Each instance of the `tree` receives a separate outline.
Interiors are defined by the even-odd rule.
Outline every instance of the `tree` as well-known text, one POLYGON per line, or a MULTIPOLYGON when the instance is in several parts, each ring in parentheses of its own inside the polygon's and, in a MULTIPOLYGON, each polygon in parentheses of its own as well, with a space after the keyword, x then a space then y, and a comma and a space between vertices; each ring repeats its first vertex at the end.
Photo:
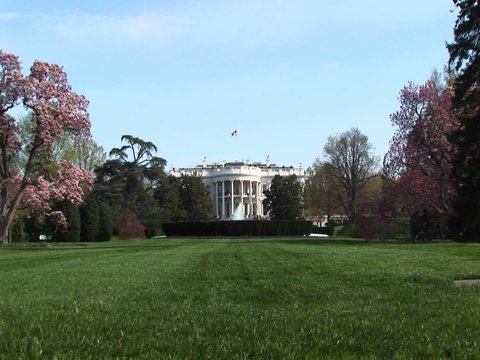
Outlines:
POLYGON ((73 92, 62 67, 36 60, 33 64, 27 77, 21 74, 21 66, 17 56, 0 50, 0 242, 5 243, 9 241, 9 230, 19 207, 24 205, 35 211, 45 212, 59 226, 66 226, 66 219, 60 211, 53 211, 50 204, 64 199, 76 204, 82 203, 84 192, 82 185, 91 186, 92 179, 90 174, 67 161, 61 161, 56 168, 46 173, 42 165, 46 161, 50 160, 55 148, 55 141, 67 132, 86 139, 90 137, 90 122, 87 110, 88 104, 86 98, 73 92), (19 129, 17 122, 7 113, 20 103, 33 114, 34 122, 28 144, 22 144, 18 135, 19 129), (19 170, 15 159, 22 147, 28 151, 26 163, 19 170))
POLYGON ((60 231, 53 234, 53 240, 57 242, 79 242, 81 239, 80 233, 81 229, 80 210, 78 205, 73 204, 67 201, 62 201, 53 208, 60 211, 64 214, 67 222, 67 229, 64 231, 60 231))
POLYGON ((454 86, 455 94, 453 101, 454 108, 459 117, 461 126, 454 133, 451 140, 457 149, 453 165, 454 184, 457 194, 453 207, 455 212, 451 222, 452 229, 461 240, 468 241, 479 241, 480 227, 480 170, 480 3, 475 0, 453 0, 459 11, 454 30, 454 42, 447 45, 450 55, 450 64, 459 74, 454 86))
POLYGON ((269 215, 272 220, 294 220, 303 218, 303 188, 296 175, 291 175, 287 177, 282 177, 276 174, 273 178, 268 190, 264 191, 265 197, 263 204, 269 215))
POLYGON ((154 196, 157 188, 162 186, 166 179, 164 168, 166 161, 153 155, 158 149, 153 143, 130 135, 122 135, 121 140, 127 144, 119 148, 115 148, 110 151, 111 158, 95 170, 96 178, 95 187, 92 195, 99 202, 107 201, 111 207, 113 219, 116 223, 120 215, 125 209, 129 209, 136 213, 142 224, 148 227, 158 226, 160 210, 159 205, 154 196))
POLYGON ((388 185, 394 187, 393 191, 389 190, 389 197, 393 195, 396 200, 398 209, 407 215, 411 215, 413 211, 427 208, 441 214, 452 215, 451 203, 454 195, 451 172, 455 147, 449 140, 453 132, 459 129, 459 122, 454 113, 451 99, 452 95, 452 87, 445 87, 437 80, 432 79, 420 86, 410 83, 400 91, 400 109, 390 116, 392 123, 397 129, 390 143, 390 147, 384 159, 383 173, 388 185))
POLYGON ((173 176, 168 176, 166 181, 159 182, 154 192, 154 196, 160 207, 160 213, 159 218, 161 223, 184 221, 189 217, 182 205, 180 199, 181 178, 173 176))
POLYGON ((179 197, 180 203, 180 207, 184 216, 183 221, 206 221, 212 219, 212 203, 206 187, 203 183, 201 177, 192 175, 190 176, 183 175, 180 179, 179 197))
POLYGON ((100 215, 98 203, 94 199, 90 198, 82 204, 81 210, 81 241, 86 242, 92 242, 99 241, 100 225, 100 215))
POLYGON ((98 210, 99 212, 99 228, 98 241, 110 241, 113 231, 113 224, 111 211, 110 206, 104 202, 99 204, 98 210))
POLYGON ((353 128, 336 136, 329 136, 324 148, 325 165, 328 173, 334 180, 332 183, 339 201, 351 223, 355 224, 357 219, 358 211, 363 202, 361 195, 362 191, 366 186, 377 174, 377 168, 379 161, 378 157, 373 154, 373 147, 369 142, 367 136, 362 134, 357 128, 353 128))
MULTIPOLYGON (((107 159, 107 155, 103 148, 96 143, 92 138, 86 138, 66 131, 62 136, 58 137, 54 141, 53 151, 49 159, 55 163, 59 163, 62 159, 68 161, 80 168, 88 171, 93 174, 94 169, 104 163, 107 159)), ((20 140, 23 145, 17 157, 18 164, 20 169, 27 163, 29 150, 28 146, 32 140, 33 132, 36 123, 35 116, 31 111, 24 116, 20 117, 18 121, 19 133, 20 140)))
POLYGON ((305 212, 309 218, 321 217, 326 216, 328 224, 333 215, 343 215, 344 211, 339 202, 335 192, 335 187, 333 183, 334 179, 333 177, 329 175, 327 167, 320 161, 316 161, 312 168, 307 169, 304 191, 305 205, 305 212))

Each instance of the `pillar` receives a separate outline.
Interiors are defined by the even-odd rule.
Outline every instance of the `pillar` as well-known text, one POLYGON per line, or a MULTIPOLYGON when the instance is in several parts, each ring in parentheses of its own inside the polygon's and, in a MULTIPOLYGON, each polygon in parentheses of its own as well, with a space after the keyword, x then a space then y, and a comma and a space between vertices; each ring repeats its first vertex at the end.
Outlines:
POLYGON ((252 218, 253 214, 253 208, 252 187, 252 181, 249 181, 249 200, 248 213, 248 217, 251 218, 252 218))
POLYGON ((231 180, 231 207, 230 218, 233 218, 234 210, 235 212, 234 205, 234 182, 235 181, 231 180))
POLYGON ((244 190, 243 185, 244 187, 244 181, 242 180, 240 180, 240 203, 242 214, 242 218, 246 217, 245 216, 243 202, 243 194, 244 190))
POLYGON ((214 192, 215 196, 214 195, 215 207, 215 211, 216 219, 220 218, 219 217, 219 213, 218 198, 218 182, 219 181, 215 182, 215 188, 214 192))
POLYGON ((257 185, 257 200, 256 198, 257 204, 257 215, 260 215, 258 216, 263 217, 263 206, 262 201, 263 197, 262 192, 262 186, 263 186, 261 182, 258 182, 257 185))
POLYGON ((225 181, 222 181, 222 208, 221 219, 225 219, 225 181))

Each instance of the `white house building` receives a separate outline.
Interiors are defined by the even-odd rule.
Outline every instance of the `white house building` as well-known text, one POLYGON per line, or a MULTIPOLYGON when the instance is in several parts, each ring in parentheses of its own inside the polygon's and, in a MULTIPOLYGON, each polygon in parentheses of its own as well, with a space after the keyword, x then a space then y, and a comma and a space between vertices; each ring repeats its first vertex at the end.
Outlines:
POLYGON ((249 219, 262 218, 267 215, 263 207, 264 196, 263 191, 269 189, 272 180, 275 175, 285 176, 296 175, 299 181, 303 184, 305 177, 305 171, 301 165, 297 168, 292 167, 278 166, 269 162, 268 158, 265 164, 260 163, 240 162, 230 162, 208 164, 205 157, 203 163, 193 168, 172 168, 169 174, 179 177, 183 175, 194 175, 201 176, 204 184, 208 187, 211 198, 215 217, 222 220, 233 219, 249 219))

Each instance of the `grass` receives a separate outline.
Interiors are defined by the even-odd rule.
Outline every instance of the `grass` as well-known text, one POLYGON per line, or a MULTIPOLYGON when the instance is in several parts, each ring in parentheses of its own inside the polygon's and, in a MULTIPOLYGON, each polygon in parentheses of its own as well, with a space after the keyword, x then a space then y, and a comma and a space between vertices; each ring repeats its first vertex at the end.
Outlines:
POLYGON ((326 359, 469 359, 480 358, 480 287, 454 287, 453 279, 480 278, 480 246, 448 243, 419 245, 409 244, 375 244, 345 239, 173 239, 126 241, 70 246, 0 247, 0 359, 9 359, 326 359))

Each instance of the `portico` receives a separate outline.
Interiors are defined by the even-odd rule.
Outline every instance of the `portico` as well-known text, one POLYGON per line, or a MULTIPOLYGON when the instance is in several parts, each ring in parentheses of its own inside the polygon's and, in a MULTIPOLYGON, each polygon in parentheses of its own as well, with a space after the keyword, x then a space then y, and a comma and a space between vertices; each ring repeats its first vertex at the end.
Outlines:
POLYGON ((259 180, 245 179, 231 179, 225 179, 213 181, 211 185, 212 189, 211 191, 215 214, 217 219, 228 219, 233 217, 239 206, 241 210, 242 218, 247 219, 253 219, 258 217, 258 215, 262 215, 262 203, 259 194, 261 194, 261 184, 259 180))
POLYGON ((204 159, 203 164, 199 165, 194 168, 182 168, 178 169, 172 168, 170 174, 174 176, 191 175, 201 176, 204 184, 207 186, 212 202, 213 214, 216 218, 221 220, 242 219, 253 219, 262 218, 266 216, 263 205, 264 196, 263 192, 268 189, 272 180, 275 175, 285 176, 296 175, 299 182, 304 183, 305 172, 301 165, 297 168, 283 166, 279 167, 274 164, 248 163, 250 162, 216 163, 210 164, 204 159))

